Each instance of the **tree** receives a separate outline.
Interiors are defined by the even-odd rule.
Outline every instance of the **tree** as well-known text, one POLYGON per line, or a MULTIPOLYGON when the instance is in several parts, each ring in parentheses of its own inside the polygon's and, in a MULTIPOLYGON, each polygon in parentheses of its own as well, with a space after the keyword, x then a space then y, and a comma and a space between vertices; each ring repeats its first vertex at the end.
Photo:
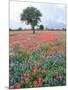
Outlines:
POLYGON ((28 8, 24 9, 21 15, 21 21, 25 21, 27 25, 30 24, 33 30, 33 34, 35 34, 35 25, 36 27, 41 20, 40 19, 40 18, 42 15, 40 11, 38 10, 36 9, 38 8, 32 7, 26 7, 28 8))
POLYGON ((17 29, 20 31, 23 29, 20 27, 17 29))
POLYGON ((38 27, 42 30, 45 28, 43 27, 45 26, 41 25, 38 27))

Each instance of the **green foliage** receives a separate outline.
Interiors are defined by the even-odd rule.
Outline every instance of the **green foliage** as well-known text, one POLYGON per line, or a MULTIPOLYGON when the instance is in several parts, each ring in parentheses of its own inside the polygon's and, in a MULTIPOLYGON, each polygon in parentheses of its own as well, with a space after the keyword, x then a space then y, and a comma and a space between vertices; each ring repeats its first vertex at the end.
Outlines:
POLYGON ((29 55, 24 53, 25 54, 18 54, 15 56, 16 60, 20 63, 24 61, 28 61, 29 59, 29 55))
POLYGON ((43 51, 47 52, 49 48, 48 44, 43 44, 41 47, 42 51, 43 51))
POLYGON ((42 15, 39 10, 36 9, 38 8, 32 7, 28 7, 25 9, 24 10, 21 15, 21 21, 25 21, 28 26, 29 23, 32 27, 33 30, 35 26, 40 22, 40 18, 42 15))
MULTIPOLYGON (((9 68, 10 68, 9 72, 10 70, 10 75, 11 79, 10 82, 10 86, 13 85, 15 86, 16 82, 20 83, 21 84, 21 88, 28 88, 35 87, 34 84, 34 82, 37 83, 37 87, 38 87, 43 86, 41 87, 48 86, 55 86, 66 85, 66 56, 64 52, 60 52, 50 55, 46 55, 48 56, 43 55, 42 52, 48 52, 49 48, 49 45, 47 44, 43 44, 39 49, 39 50, 34 51, 30 54, 26 54, 28 53, 23 51, 24 52, 20 53, 18 51, 18 53, 12 56, 10 54, 9 68), (39 77, 41 80, 40 84, 41 83, 39 86, 38 86, 39 80, 38 82, 39 77), (58 72, 58 80, 56 76, 57 75, 58 72), (26 78, 26 76, 27 77, 27 81, 26 78), (25 74, 27 75, 24 75, 25 74), (26 80, 26 83, 25 81, 26 80)), ((17 51, 20 50, 19 48, 18 50, 16 46, 17 51)))

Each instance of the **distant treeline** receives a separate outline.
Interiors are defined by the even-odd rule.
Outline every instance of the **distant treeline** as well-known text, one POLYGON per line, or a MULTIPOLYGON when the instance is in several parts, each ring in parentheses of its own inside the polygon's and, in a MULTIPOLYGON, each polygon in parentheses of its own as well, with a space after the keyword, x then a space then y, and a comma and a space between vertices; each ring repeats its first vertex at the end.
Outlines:
MULTIPOLYGON (((44 30, 48 31, 52 30, 50 31, 61 30, 62 32, 62 30, 66 31, 66 29, 65 28, 59 29, 48 29, 50 28, 42 29, 43 28, 39 29, 38 28, 34 30, 39 31, 46 31, 44 30)), ((33 29, 21 29, 23 28, 13 29, 9 28, 9 31, 29 31, 33 29)))

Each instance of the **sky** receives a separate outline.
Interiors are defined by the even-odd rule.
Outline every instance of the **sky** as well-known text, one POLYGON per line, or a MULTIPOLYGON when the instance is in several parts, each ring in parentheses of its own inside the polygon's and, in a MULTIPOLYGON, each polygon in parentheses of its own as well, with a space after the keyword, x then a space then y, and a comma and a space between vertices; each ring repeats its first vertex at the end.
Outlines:
POLYGON ((32 6, 38 9, 38 11, 39 9, 42 14, 41 21, 39 24, 39 25, 42 24, 43 24, 45 28, 47 27, 48 28, 52 28, 50 29, 55 28, 61 28, 59 29, 64 28, 65 28, 66 24, 66 23, 65 19, 66 21, 65 17, 66 19, 65 14, 65 10, 66 12, 65 8, 66 9, 64 4, 57 4, 43 3, 39 3, 25 2, 20 2, 10 1, 10 26, 8 26, 12 29, 16 29, 20 27, 23 29, 27 29, 32 27, 30 25, 26 25, 25 22, 21 22, 20 17, 20 16, 24 9, 30 6, 31 8, 32 6))

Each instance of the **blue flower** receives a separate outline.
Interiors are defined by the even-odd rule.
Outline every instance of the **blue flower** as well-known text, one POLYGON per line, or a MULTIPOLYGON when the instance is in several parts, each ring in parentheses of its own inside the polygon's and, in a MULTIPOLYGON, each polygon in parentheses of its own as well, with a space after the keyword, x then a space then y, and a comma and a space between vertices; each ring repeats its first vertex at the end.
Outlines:
POLYGON ((10 85, 14 85, 16 83, 15 79, 10 77, 9 79, 9 83, 10 85))

